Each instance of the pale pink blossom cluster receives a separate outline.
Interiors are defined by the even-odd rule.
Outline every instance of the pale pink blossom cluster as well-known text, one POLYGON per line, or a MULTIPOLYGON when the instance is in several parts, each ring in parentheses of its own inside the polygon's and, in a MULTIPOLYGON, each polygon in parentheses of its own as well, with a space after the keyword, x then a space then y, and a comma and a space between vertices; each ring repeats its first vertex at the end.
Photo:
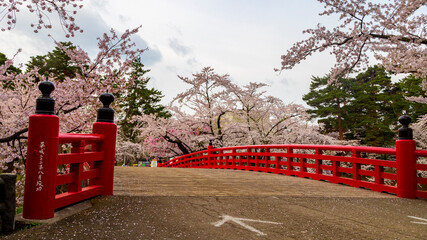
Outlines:
POLYGON ((211 67, 205 67, 200 73, 194 74, 192 78, 178 76, 181 80, 190 85, 190 88, 175 97, 169 107, 173 117, 168 119, 158 118, 152 115, 146 115, 139 117, 138 121, 145 122, 139 130, 143 149, 146 155, 161 157, 169 157, 206 149, 211 140, 215 147, 262 144, 291 144, 306 143, 331 144, 333 139, 318 132, 318 126, 310 121, 310 115, 305 112, 305 108, 301 105, 295 104, 285 104, 279 99, 266 95, 262 88, 267 85, 260 83, 251 83, 243 87, 233 84, 230 80, 228 75, 218 75, 211 67))
POLYGON ((260 90, 267 84, 257 83, 249 83, 248 85, 241 87, 234 85, 230 90, 236 98, 238 109, 235 113, 241 121, 244 129, 243 140, 243 144, 250 144, 254 145, 261 144, 332 144, 332 138, 319 133, 319 126, 310 120, 310 116, 302 105, 292 103, 286 104, 278 98, 271 96, 266 96, 264 91, 260 90))
POLYGON ((132 142, 126 141, 123 139, 119 138, 117 141, 116 150, 116 163, 122 163, 127 165, 129 163, 136 163, 136 160, 141 157, 143 151, 142 150, 141 144, 134 143, 132 142))
MULTIPOLYGON (((418 121, 417 121, 413 124, 411 126, 413 129, 414 140, 418 141, 417 142, 417 145, 422 149, 427 149, 427 114, 423 115, 424 116, 419 117, 418 121)), ((427 164, 427 158, 425 158, 424 164, 427 164)), ((427 172, 425 172, 426 174, 427 176, 427 172)))
POLYGON ((336 63, 331 72, 332 80, 341 75, 360 70, 367 66, 369 53, 373 53, 374 57, 388 70, 395 73, 411 73, 418 77, 426 78, 427 74, 427 32, 426 28, 427 16, 420 8, 426 8, 427 0, 393 0, 377 3, 364 0, 317 0, 324 4, 325 10, 319 15, 338 15, 340 20, 336 27, 329 29, 319 24, 316 29, 308 29, 303 32, 310 35, 308 39, 295 43, 282 58, 282 66, 279 70, 290 69, 315 52, 321 52, 328 49, 336 58, 336 63))
POLYGON ((1 28, 2 31, 10 30, 14 28, 17 22, 17 14, 26 9, 32 14, 36 16, 38 21, 30 24, 36 34, 43 28, 48 29, 52 29, 52 23, 49 17, 53 14, 57 14, 59 19, 60 24, 66 34, 66 37, 73 37, 76 32, 84 32, 81 28, 75 24, 75 20, 74 15, 76 15, 78 9, 80 9, 84 6, 80 3, 84 0, 5 0, 0 3, 2 10, 0 13, 0 21, 6 22, 6 26, 1 28))

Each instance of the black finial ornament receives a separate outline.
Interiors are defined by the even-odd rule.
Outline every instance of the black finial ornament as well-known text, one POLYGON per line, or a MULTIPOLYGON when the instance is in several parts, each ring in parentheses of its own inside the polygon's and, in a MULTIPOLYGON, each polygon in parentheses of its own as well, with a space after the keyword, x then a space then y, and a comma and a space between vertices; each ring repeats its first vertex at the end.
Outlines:
POLYGON ((401 116, 398 120, 402 125, 402 126, 398 131, 399 140, 413 140, 413 132, 409 125, 411 123, 411 119, 409 116, 405 115, 401 116))
POLYGON ((55 87, 53 83, 49 81, 43 81, 39 83, 38 87, 42 94, 41 96, 37 98, 36 103, 36 109, 35 113, 37 114, 41 114, 54 115, 54 110, 55 100, 49 95, 54 91, 55 87))
POLYGON ((209 141, 209 146, 213 146, 213 140, 211 138, 209 141))
POLYGON ((98 111, 97 122, 106 122, 113 123, 114 121, 114 111, 111 107, 110 109, 110 105, 114 100, 114 96, 111 94, 107 92, 100 95, 99 100, 103 103, 103 107, 99 108, 98 111))

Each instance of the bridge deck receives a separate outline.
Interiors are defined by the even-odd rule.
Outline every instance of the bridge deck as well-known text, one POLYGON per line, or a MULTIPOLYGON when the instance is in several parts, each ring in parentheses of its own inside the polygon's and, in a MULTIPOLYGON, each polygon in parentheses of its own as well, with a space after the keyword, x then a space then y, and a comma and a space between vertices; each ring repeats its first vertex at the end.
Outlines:
POLYGON ((92 208, 51 225, 45 225, 8 236, 4 239, 246 239, 427 239, 427 201, 403 199, 385 194, 328 183, 293 177, 262 173, 228 170, 145 168, 115 167, 115 196, 97 198, 92 200, 93 204, 92 208))
POLYGON ((347 197, 370 198, 395 198, 395 196, 375 192, 351 187, 295 177, 264 173, 234 170, 205 169, 163 168, 136 168, 116 167, 115 172, 114 195, 139 196, 280 196, 323 197, 347 197))

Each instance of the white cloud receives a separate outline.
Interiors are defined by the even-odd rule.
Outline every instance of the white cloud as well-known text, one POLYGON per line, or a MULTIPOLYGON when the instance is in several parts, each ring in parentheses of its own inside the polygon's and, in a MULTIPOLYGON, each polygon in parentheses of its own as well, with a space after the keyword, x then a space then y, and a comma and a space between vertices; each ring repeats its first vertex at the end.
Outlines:
POLYGON ((173 49, 176 54, 180 56, 184 56, 188 55, 191 51, 192 50, 188 47, 182 44, 178 39, 174 38, 173 39, 169 39, 169 46, 173 49))
MULTIPOLYGON (((121 31, 143 25, 135 40, 139 48, 150 48, 142 56, 144 64, 150 69, 151 85, 162 91, 165 96, 163 103, 167 103, 178 93, 187 88, 175 75, 190 76, 206 66, 211 66, 220 74, 228 73, 236 83, 245 84, 252 81, 269 83, 268 93, 289 102, 303 103, 302 96, 308 91, 311 75, 322 76, 328 72, 334 61, 328 54, 315 55, 292 70, 283 71, 280 75, 272 70, 280 66, 280 56, 295 42, 303 39, 302 30, 313 27, 320 21, 327 25, 336 20, 326 17, 319 18, 318 13, 323 9, 316 0, 272 0, 266 1, 244 0, 218 0, 214 1, 202 0, 164 0, 160 1, 142 0, 137 1, 125 0, 118 1, 108 0, 85 0, 83 9, 76 18, 86 32, 72 40, 88 51, 94 51, 96 47, 96 37, 112 28, 121 31)), ((0 34, 0 51, 8 53, 22 47, 26 55, 44 54, 53 48, 52 40, 36 34, 13 31, 0 34)), ((63 34, 60 29, 55 29, 55 36, 63 34)))
MULTIPOLYGON (((29 60, 30 56, 43 55, 55 48, 54 41, 71 41, 85 50, 93 57, 97 54, 98 50, 97 45, 98 41, 97 38, 110 31, 111 27, 103 19, 96 9, 85 7, 76 14, 76 24, 84 30, 83 34, 78 32, 74 38, 66 38, 63 29, 60 27, 58 22, 54 22, 55 19, 50 19, 53 23, 53 29, 47 31, 43 29, 38 33, 34 33, 29 26, 34 19, 30 14, 22 15, 18 20, 20 24, 17 24, 16 28, 11 31, 1 32, 0 37, 0 51, 11 57, 16 53, 17 49, 22 48, 22 53, 18 54, 15 60, 20 63, 25 63, 29 60)), ((150 65, 161 60, 162 57, 160 52, 155 46, 151 47, 140 35, 133 36, 133 41, 137 44, 138 48, 148 48, 149 50, 142 54, 146 65, 150 65)), ((104 5, 95 5, 98 7, 104 5)))
POLYGON ((315 26, 318 20, 317 13, 321 11, 316 1, 228 1, 217 1, 110 1, 107 12, 109 17, 106 21, 118 28, 141 24, 143 28, 141 33, 149 43, 156 43, 163 56, 161 62, 151 66, 153 79, 156 85, 165 95, 165 103, 171 99, 185 87, 175 75, 189 76, 193 73, 200 71, 203 66, 211 66, 220 74, 229 73, 233 81, 243 84, 253 81, 267 81, 272 86, 267 90, 271 94, 281 98, 285 101, 303 103, 301 97, 308 90, 311 75, 326 74, 332 65, 330 56, 326 60, 303 63, 297 70, 284 71, 280 75, 272 70, 280 65, 280 55, 295 42, 302 39, 302 30, 315 26), (115 12, 122 14, 126 13, 127 19, 127 26, 123 26, 114 16, 115 12), (291 85, 284 85, 279 82, 285 77, 293 80, 291 85))

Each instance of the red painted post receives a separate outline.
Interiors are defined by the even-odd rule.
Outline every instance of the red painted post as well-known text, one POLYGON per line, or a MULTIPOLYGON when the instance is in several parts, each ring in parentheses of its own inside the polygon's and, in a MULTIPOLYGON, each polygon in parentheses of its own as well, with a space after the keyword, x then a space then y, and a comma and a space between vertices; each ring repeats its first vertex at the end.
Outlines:
POLYGON ((316 169, 316 174, 321 175, 323 175, 323 172, 321 168, 322 163, 322 159, 319 157, 322 155, 323 151, 321 149, 317 148, 315 148, 315 153, 316 157, 315 161, 316 169))
POLYGON ((238 160, 236 154, 236 149, 233 148, 232 151, 232 156, 233 166, 236 170, 237 169, 241 167, 237 160, 238 160), (238 164, 238 168, 237 166, 238 164))
POLYGON ((43 95, 37 99, 36 114, 29 117, 29 123, 27 153, 23 213, 23 218, 28 219, 46 219, 54 217, 55 184, 55 180, 57 169, 58 141, 59 129, 59 118, 54 115, 54 100, 50 98, 50 94, 54 89, 54 85, 50 82, 45 81, 39 84, 39 89, 42 91, 43 95))
POLYGON ((93 124, 93 134, 100 134, 104 136, 104 140, 101 146, 102 151, 104 151, 104 156, 103 160, 101 164, 101 172, 98 184, 101 184, 103 187, 101 194, 104 195, 113 195, 113 180, 114 176, 115 154, 117 127, 114 123, 114 110, 108 106, 114 101, 114 96, 108 93, 100 94, 99 100, 104 104, 102 108, 98 109, 98 113, 97 122, 93 124))
POLYGON ((415 153, 416 147, 416 142, 412 138, 412 129, 408 127, 412 119, 408 116, 401 116, 398 121, 404 126, 399 129, 399 140, 396 141, 396 163, 397 185, 397 196, 403 198, 416 198, 417 183, 416 176, 416 157, 415 153))
POLYGON ((306 164, 306 158, 299 158, 301 159, 301 163, 300 172, 305 173, 307 172, 307 168, 305 164, 306 164))
POLYGON ((375 183, 379 185, 383 185, 384 184, 384 180, 381 176, 382 171, 383 173, 384 168, 382 166, 376 165, 375 168, 375 173, 374 177, 375 183))
POLYGON ((213 148, 212 141, 211 139, 209 142, 207 155, 208 159, 209 165, 211 168, 214 168, 216 164, 213 164, 216 162, 212 162, 211 152, 213 148))
POLYGON ((293 158, 289 156, 292 154, 293 154, 293 149, 291 147, 287 147, 287 170, 289 171, 293 171, 293 165, 292 167, 293 158))
POLYGON ((358 187, 359 185, 358 181, 362 180, 361 179, 360 174, 359 176, 360 164, 355 162, 357 158, 360 158, 360 152, 359 152, 355 149, 353 149, 352 154, 353 163, 352 164, 352 168, 353 182, 355 185, 355 187, 358 187))
POLYGON ((103 186, 102 195, 113 195, 113 180, 114 174, 115 156, 116 138, 117 128, 116 124, 112 123, 102 122, 97 122, 93 124, 93 134, 100 134, 104 136, 104 140, 101 148, 104 152, 104 158, 101 164, 100 184, 103 186))
POLYGON ((416 180, 416 169, 415 171, 416 159, 415 153, 416 147, 416 142, 413 140, 396 140, 396 161, 397 183, 397 196, 404 198, 415 198, 416 196, 417 183, 416 180))
POLYGON ((46 219, 54 217, 55 182, 57 168, 56 161, 58 153, 59 117, 52 115, 32 115, 29 120, 28 143, 27 149, 26 170, 23 213, 23 218, 30 219, 46 219))

